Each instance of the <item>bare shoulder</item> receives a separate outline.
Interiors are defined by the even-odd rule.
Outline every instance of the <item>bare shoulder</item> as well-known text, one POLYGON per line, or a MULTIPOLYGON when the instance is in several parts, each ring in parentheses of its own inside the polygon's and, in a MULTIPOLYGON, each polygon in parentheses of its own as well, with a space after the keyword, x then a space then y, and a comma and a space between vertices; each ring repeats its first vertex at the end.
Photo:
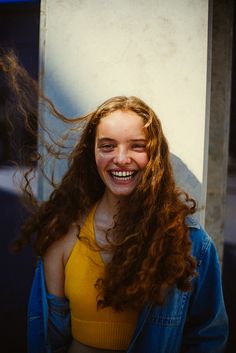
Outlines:
POLYGON ((49 293, 60 296, 64 296, 64 269, 73 248, 76 242, 78 229, 76 225, 72 224, 67 234, 66 234, 59 239, 52 243, 45 253, 43 257, 44 263, 45 277, 47 289, 49 293))
POLYGON ((72 224, 67 234, 63 237, 62 242, 64 242, 63 261, 64 267, 65 267, 67 262, 74 247, 78 239, 77 235, 78 233, 78 225, 74 224, 72 224))
POLYGON ((76 225, 72 224, 70 227, 69 231, 63 236, 57 240, 53 242, 47 250, 44 256, 44 262, 51 262, 55 263, 60 262, 65 266, 67 262, 71 252, 77 240, 77 235, 78 229, 76 225))

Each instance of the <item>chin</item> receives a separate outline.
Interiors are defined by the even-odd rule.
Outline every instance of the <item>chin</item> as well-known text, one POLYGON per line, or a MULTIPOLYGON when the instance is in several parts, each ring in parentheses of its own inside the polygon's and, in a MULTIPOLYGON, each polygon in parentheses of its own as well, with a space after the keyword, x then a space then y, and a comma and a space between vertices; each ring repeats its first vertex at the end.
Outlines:
POLYGON ((130 190, 124 191, 119 191, 109 190, 110 192, 113 196, 118 198, 127 197, 131 195, 133 193, 134 189, 130 190))

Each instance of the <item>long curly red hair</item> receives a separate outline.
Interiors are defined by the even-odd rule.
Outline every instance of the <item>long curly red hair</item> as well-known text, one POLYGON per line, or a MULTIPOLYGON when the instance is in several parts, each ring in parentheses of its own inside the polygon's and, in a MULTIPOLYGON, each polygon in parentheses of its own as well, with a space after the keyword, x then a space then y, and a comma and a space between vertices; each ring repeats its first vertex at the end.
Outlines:
MULTIPOLYGON (((59 184, 52 183, 54 189, 47 201, 39 203, 34 202, 31 215, 22 228, 21 236, 15 243, 15 249, 19 249, 31 241, 37 254, 43 256, 48 247, 55 241, 67 233, 71 224, 89 212, 91 208, 103 195, 105 187, 97 171, 94 153, 96 129, 102 118, 117 110, 132 111, 138 114, 143 120, 146 128, 148 141, 146 146, 149 159, 137 188, 125 201, 125 206, 121 204, 112 229, 108 230, 106 235, 112 256, 112 260, 106 265, 103 278, 98 279, 96 286, 98 290, 98 307, 112 306, 116 310, 121 310, 126 306, 139 308, 148 303, 162 304, 166 296, 168 289, 175 285, 182 291, 191 291, 191 278, 196 275, 196 262, 191 253, 191 242, 189 236, 189 229, 186 223, 186 217, 196 212, 196 202, 176 186, 173 175, 168 144, 162 130, 161 123, 154 111, 138 97, 117 96, 108 100, 91 113, 85 116, 71 120, 58 113, 48 98, 46 101, 54 115, 65 122, 73 124, 73 132, 76 126, 83 126, 81 137, 68 157, 68 169, 59 184)), ((15 93, 22 105, 21 95, 20 90, 15 93)), ((12 84, 12 90, 17 83, 16 79, 12 84)), ((42 156, 38 154, 36 159, 40 160, 42 156)), ((29 107, 29 99, 25 99, 29 107)), ((47 148, 53 154, 53 149, 47 148)))

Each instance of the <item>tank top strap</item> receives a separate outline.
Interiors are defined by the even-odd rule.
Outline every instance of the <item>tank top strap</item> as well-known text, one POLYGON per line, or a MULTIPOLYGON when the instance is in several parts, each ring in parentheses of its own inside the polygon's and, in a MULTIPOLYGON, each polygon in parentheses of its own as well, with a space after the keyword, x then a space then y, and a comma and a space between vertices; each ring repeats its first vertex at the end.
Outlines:
POLYGON ((84 222, 81 227, 80 234, 82 237, 83 235, 88 237, 88 235, 90 239, 93 238, 94 238, 94 218, 97 206, 97 203, 95 203, 90 210, 85 218, 84 222))
MULTIPOLYGON (((80 236, 89 239, 89 241, 94 241, 95 237, 94 232, 94 217, 97 205, 97 202, 96 204, 92 206, 92 207, 85 218, 80 231, 80 236)), ((82 245, 80 240, 78 238, 74 245, 72 250, 65 267, 65 273, 69 272, 68 271, 68 268, 70 268, 74 258, 77 257, 82 245)))

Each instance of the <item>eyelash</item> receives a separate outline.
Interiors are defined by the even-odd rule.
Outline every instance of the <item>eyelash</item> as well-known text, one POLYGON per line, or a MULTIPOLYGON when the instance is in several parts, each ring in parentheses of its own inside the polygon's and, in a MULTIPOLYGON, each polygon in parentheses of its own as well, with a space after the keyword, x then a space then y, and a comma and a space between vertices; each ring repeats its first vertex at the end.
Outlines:
POLYGON ((140 144, 134 144, 133 146, 132 144, 132 148, 141 149, 145 149, 146 147, 146 145, 140 145, 142 144, 138 145, 140 144))

